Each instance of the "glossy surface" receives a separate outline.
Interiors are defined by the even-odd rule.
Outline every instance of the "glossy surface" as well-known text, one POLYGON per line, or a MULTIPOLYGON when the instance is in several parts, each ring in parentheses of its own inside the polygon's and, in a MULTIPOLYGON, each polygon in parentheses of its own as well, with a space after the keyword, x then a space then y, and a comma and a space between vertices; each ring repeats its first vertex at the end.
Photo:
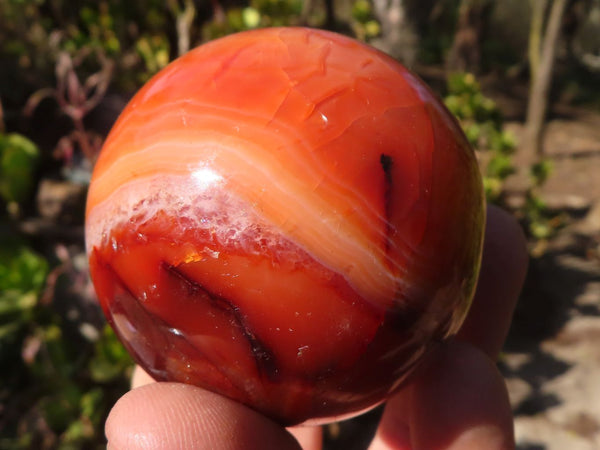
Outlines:
POLYGON ((86 238, 91 270, 98 297, 109 320, 131 353, 155 378, 197 384, 239 400, 285 424, 331 420, 369 408, 397 389, 431 346, 456 332, 466 314, 477 276, 485 211, 476 159, 454 120, 417 78, 387 56, 350 39, 322 31, 302 29, 269 29, 230 36, 193 50, 164 69, 133 98, 110 133, 94 171, 87 204, 86 238))

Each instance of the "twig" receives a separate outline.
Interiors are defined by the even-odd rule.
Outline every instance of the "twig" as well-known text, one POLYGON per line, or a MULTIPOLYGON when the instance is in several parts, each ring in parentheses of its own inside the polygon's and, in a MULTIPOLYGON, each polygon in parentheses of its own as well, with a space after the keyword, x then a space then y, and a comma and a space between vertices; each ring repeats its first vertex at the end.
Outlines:
POLYGON ((188 52, 190 48, 191 36, 191 29, 196 13, 196 9, 193 0, 183 0, 184 6, 181 8, 178 0, 169 0, 168 3, 169 8, 174 16, 175 17, 178 40, 178 55, 180 56, 188 52))
POLYGON ((102 51, 94 50, 101 66, 99 70, 86 78, 82 84, 75 69, 94 51, 90 48, 84 48, 73 57, 66 52, 60 52, 58 56, 55 71, 57 83, 55 88, 47 88, 41 89, 31 95, 24 109, 25 115, 31 115, 43 100, 47 98, 53 98, 57 103, 62 113, 68 116, 73 123, 74 131, 60 139, 56 147, 56 153, 71 162, 73 154, 73 144, 77 143, 82 153, 88 160, 93 161, 99 149, 94 135, 86 130, 83 120, 86 115, 97 106, 104 97, 111 81, 114 68, 114 62, 106 57, 102 51))

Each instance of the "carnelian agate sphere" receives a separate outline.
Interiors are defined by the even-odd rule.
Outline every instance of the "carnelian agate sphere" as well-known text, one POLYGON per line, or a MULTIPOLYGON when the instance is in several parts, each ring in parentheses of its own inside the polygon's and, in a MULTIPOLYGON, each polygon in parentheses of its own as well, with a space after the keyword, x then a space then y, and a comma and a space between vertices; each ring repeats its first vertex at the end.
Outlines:
POLYGON ((328 32, 298 28, 280 28, 246 32, 210 42, 181 57, 155 76, 130 102, 109 135, 95 167, 87 205, 86 241, 94 285, 107 318, 134 358, 156 379, 191 383, 234 398, 286 425, 322 422, 355 414, 380 402, 396 390, 432 346, 456 332, 468 309, 477 277, 485 209, 475 156, 454 120, 422 82, 389 57, 359 42, 328 32))

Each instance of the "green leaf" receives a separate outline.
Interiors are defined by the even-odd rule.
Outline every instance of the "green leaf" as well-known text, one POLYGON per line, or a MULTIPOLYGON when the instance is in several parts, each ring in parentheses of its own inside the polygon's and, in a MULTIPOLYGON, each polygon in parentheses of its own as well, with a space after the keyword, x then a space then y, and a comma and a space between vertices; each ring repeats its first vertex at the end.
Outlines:
POLYGON ((81 401, 82 393, 79 387, 73 383, 68 383, 61 386, 59 391, 54 395, 44 397, 41 401, 41 407, 45 419, 52 430, 59 433, 63 432, 73 420, 79 417, 79 406, 81 401))
POLYGON ((103 401, 104 394, 101 388, 97 387, 85 393, 81 398, 81 412, 83 416, 89 418, 93 418, 97 416, 99 411, 101 410, 101 406, 103 401))
POLYGON ((28 199, 32 192, 35 184, 34 175, 37 165, 39 157, 39 151, 36 145, 26 137, 15 133, 5 135, 0 135, 0 195, 8 202, 14 202, 21 203, 28 199))
POLYGON ((461 119, 464 118, 459 115, 460 107, 461 102, 459 97, 456 95, 448 95, 444 100, 446 106, 450 111, 451 112, 460 119, 461 119))
POLYGON ((135 45, 138 53, 142 58, 150 75, 154 74, 167 65, 169 61, 169 43, 167 38, 162 35, 144 35, 137 40, 135 45))
POLYGON ((489 145, 490 149, 505 155, 512 154, 516 147, 515 137, 512 133, 505 131, 499 131, 494 128, 490 135, 490 140, 489 145))
POLYGON ((5 239, 0 241, 0 293, 5 293, 12 290, 24 293, 28 291, 39 293, 43 287, 48 271, 48 264, 46 260, 21 243, 5 239))
POLYGON ((21 328, 22 324, 17 322, 10 322, 12 323, 7 323, 3 325, 0 325, 0 342, 16 332, 21 328))
POLYGON ((381 32, 381 27, 378 21, 376 20, 368 20, 364 25, 364 29, 367 37, 371 38, 374 37, 378 36, 381 32))
POLYGON ((537 221, 539 222, 534 222, 530 224, 529 228, 532 235, 537 239, 545 239, 551 236, 553 232, 553 228, 545 221, 537 221))
POLYGON ((526 206, 528 211, 530 215, 534 213, 539 214, 543 212, 547 209, 546 203, 544 201, 540 196, 530 193, 527 197, 526 202, 526 206))
POLYGON ((254 8, 250 7, 247 7, 242 10, 242 15, 245 28, 251 29, 255 28, 259 26, 261 21, 261 13, 254 8))
POLYGON ((549 160, 543 160, 533 165, 530 169, 530 173, 535 186, 541 186, 545 182, 552 172, 553 168, 553 163, 549 160))
POLYGON ((503 185, 502 181, 495 177, 484 177, 483 182, 485 194, 488 201, 494 203, 500 196, 502 191, 503 185))
POLYGON ((227 21, 230 28, 235 31, 240 31, 245 29, 244 20, 242 9, 238 8, 233 8, 227 11, 227 21))
POLYGON ((354 19, 361 23, 365 23, 372 18, 372 10, 371 3, 367 0, 358 0, 353 3, 351 15, 354 19))
POLYGON ((490 160, 486 170, 487 175, 501 179, 505 179, 515 171, 515 169, 512 162, 512 158, 510 156, 500 155, 496 155, 490 160))
POLYGON ((472 123, 470 124, 465 126, 464 128, 465 136, 466 134, 468 140, 472 145, 476 145, 481 135, 482 130, 480 125, 476 123, 472 123))
POLYGON ((2 292, 0 292, 0 318, 3 322, 6 317, 16 313, 21 313, 25 311, 30 310, 37 304, 37 294, 34 292, 29 292, 23 293, 15 289, 2 292))
POLYGON ((133 363, 129 355, 110 327, 106 324, 101 337, 95 344, 95 353, 89 364, 90 377, 96 382, 101 383, 109 382, 119 377, 124 375, 127 370, 133 363))

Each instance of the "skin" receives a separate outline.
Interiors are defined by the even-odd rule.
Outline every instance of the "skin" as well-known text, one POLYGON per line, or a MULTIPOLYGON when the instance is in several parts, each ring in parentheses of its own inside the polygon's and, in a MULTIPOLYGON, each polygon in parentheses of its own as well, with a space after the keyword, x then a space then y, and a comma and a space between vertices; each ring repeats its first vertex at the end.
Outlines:
MULTIPOLYGON (((498 208, 489 206, 481 273, 474 303, 464 324, 456 338, 438 348, 406 387, 387 402, 379 427, 369 450, 467 450, 471 449, 506 450, 515 448, 512 415, 505 384, 494 363, 507 335, 512 315, 524 280, 527 267, 527 256, 523 234, 513 218, 498 208)), ((215 450, 244 449, 296 449, 314 450, 322 448, 322 433, 319 427, 298 427, 285 429, 243 405, 196 387, 174 383, 157 383, 137 367, 132 382, 133 389, 119 400, 111 412, 106 423, 106 433, 109 449, 211 449, 215 450)))

